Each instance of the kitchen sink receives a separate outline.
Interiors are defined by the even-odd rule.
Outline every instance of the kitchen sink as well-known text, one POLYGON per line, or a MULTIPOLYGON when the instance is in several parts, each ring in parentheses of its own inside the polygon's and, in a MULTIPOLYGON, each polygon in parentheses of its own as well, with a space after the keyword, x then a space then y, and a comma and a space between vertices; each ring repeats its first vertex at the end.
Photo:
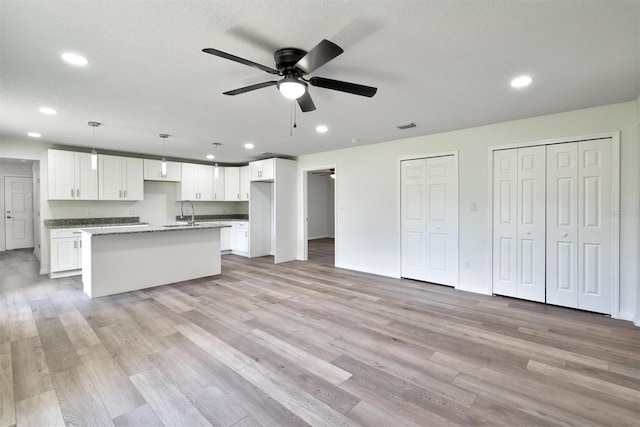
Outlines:
MULTIPOLYGON (((163 225, 163 227, 167 227, 171 228, 176 227, 188 227, 192 225, 190 224, 169 224, 167 225, 163 225)), ((199 223, 195 223, 194 226, 200 225, 199 223)))

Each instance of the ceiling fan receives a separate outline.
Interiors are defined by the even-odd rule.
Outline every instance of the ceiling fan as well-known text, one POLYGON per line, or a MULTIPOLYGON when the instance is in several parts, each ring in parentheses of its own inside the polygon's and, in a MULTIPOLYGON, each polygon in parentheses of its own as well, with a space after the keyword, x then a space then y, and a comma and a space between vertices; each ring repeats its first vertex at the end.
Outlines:
POLYGON ((318 77, 305 78, 304 76, 313 72, 342 53, 343 49, 330 41, 324 39, 308 52, 297 48, 284 48, 277 50, 274 54, 276 69, 211 48, 204 48, 203 52, 256 68, 274 75, 282 76, 282 79, 264 82, 225 92, 223 94, 233 96, 275 85, 281 93, 288 99, 295 99, 303 112, 315 111, 316 107, 308 91, 308 85, 369 97, 374 96, 378 88, 358 84, 318 77))

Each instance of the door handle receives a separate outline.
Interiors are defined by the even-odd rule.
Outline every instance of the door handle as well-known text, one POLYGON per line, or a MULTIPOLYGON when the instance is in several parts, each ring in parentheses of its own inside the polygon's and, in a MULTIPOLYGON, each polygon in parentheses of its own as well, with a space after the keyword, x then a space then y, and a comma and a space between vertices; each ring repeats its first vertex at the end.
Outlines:
POLYGON ((568 237, 568 233, 564 233, 563 232, 562 237, 566 237, 564 238, 568 237))
POLYGON ((123 195, 124 193, 124 198, 128 197, 127 196, 127 190, 124 190, 123 195))
POLYGON ((525 233, 527 234, 525 235, 531 235, 531 232, 529 231, 525 233))
POLYGON ((5 217, 8 219, 9 219, 13 218, 10 216, 5 217))

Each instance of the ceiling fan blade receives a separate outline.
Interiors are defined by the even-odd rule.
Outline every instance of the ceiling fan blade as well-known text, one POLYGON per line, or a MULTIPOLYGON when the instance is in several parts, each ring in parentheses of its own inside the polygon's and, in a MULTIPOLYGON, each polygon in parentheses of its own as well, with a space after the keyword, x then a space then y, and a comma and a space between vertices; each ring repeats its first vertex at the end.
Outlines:
POLYGON ((265 82, 252 85, 225 92, 222 94, 226 95, 230 95, 232 96, 242 94, 251 91, 267 87, 276 85, 277 81, 267 81, 269 82, 265 82))
POLYGON ((324 39, 312 49, 296 63, 296 67, 308 74, 314 71, 344 52, 343 49, 330 41, 324 39))
POLYGON ((272 68, 256 63, 252 61, 229 54, 215 49, 210 48, 206 48, 202 50, 202 51, 213 55, 246 65, 259 69, 268 73, 278 75, 278 71, 272 68))
POLYGON ((308 91, 306 91, 304 95, 297 99, 298 104, 303 112, 308 112, 316 110, 315 104, 314 103, 308 91))
POLYGON ((318 77, 312 77, 308 82, 313 86, 315 86, 339 91, 363 96, 372 97, 376 94, 378 88, 358 84, 318 77))

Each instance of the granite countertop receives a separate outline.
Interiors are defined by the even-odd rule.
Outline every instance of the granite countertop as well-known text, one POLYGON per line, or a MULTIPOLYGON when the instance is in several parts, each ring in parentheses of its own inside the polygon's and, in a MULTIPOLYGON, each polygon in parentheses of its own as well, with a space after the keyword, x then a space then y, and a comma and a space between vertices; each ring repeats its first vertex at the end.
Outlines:
POLYGON ((140 222, 140 218, 136 216, 134 217, 120 217, 98 218, 84 218, 62 219, 52 219, 44 220, 44 226, 49 229, 69 228, 108 227, 130 225, 143 225, 148 223, 140 222))
POLYGON ((82 228, 81 231, 94 236, 122 234, 150 233, 153 232, 165 232, 178 231, 212 229, 230 227, 229 225, 210 224, 202 224, 193 226, 189 225, 180 225, 160 226, 154 225, 123 227, 101 228, 82 228))
MULTIPOLYGON (((248 214, 209 214, 205 215, 195 215, 195 220, 201 222, 226 221, 234 220, 235 221, 248 221, 249 217, 248 214)), ((185 221, 191 219, 191 215, 185 215, 184 217, 176 216, 176 221, 185 221)))

